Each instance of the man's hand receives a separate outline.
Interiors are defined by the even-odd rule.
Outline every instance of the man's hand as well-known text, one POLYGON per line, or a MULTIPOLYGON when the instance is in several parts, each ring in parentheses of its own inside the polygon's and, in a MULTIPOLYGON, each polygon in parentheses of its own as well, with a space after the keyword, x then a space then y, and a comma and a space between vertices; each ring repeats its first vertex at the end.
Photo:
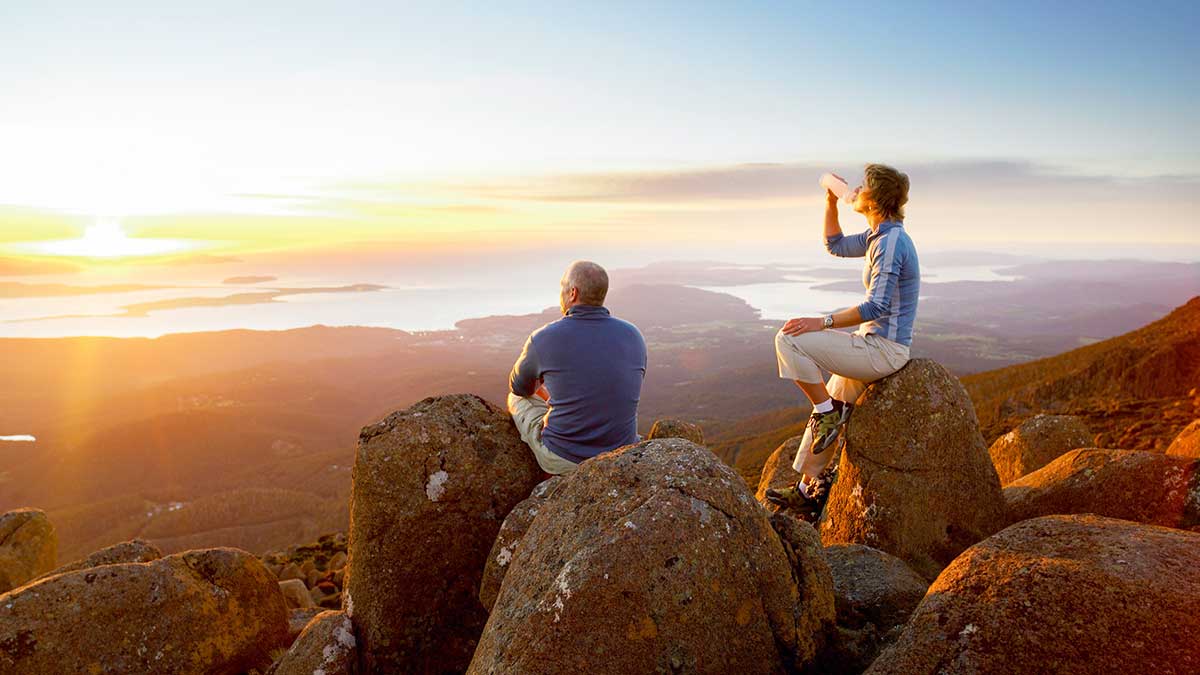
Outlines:
POLYGON ((534 395, 548 402, 550 395, 544 384, 540 384, 538 388, 534 393, 534 395))
POLYGON ((794 318, 787 321, 781 331, 787 335, 799 335, 807 332, 823 330, 824 319, 820 317, 807 317, 803 318, 794 318))

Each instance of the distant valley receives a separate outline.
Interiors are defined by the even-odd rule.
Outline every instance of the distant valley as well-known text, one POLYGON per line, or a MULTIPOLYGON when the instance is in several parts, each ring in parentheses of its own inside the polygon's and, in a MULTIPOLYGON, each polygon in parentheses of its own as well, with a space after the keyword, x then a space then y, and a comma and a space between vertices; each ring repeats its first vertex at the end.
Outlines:
MULTIPOLYGON (((110 543, 141 535, 169 551, 221 543, 260 552, 281 548, 345 527, 351 467, 359 428, 427 396, 468 390, 502 403, 508 370, 528 332, 558 315, 551 309, 539 314, 464 319, 455 330, 415 333, 383 328, 316 326, 285 331, 228 331, 167 335, 156 339, 92 337, 0 340, 0 434, 34 434, 36 442, 0 442, 0 509, 34 506, 48 510, 60 533, 61 559, 70 559, 110 543)), ((651 350, 640 415, 644 432, 657 417, 674 416, 702 423, 713 451, 751 478, 772 448, 800 429, 807 412, 794 385, 776 377, 772 338, 780 322, 761 320, 757 310, 735 296, 697 288, 770 280, 780 270, 745 272, 711 263, 674 263, 615 273, 609 308, 642 328, 651 350)), ((937 359, 960 376, 1035 360, 1126 332, 1162 317, 1200 290, 1198 267, 1112 261, 1088 264, 1091 276, 1079 284, 1055 282, 1055 264, 1024 265, 1018 281, 927 283, 912 354, 937 359)), ((1017 417, 984 415, 979 413, 989 434, 1017 417)), ((978 405, 991 394, 967 378, 978 405)))

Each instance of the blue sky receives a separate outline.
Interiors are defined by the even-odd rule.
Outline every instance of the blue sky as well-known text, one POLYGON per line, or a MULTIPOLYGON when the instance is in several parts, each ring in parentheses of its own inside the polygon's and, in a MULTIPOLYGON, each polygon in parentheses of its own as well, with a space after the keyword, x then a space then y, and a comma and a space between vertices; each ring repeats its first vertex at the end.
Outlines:
MULTIPOLYGON (((1161 242, 1196 242, 1200 136, 1197 121, 1200 12, 1194 3, 858 3, 839 5, 812 3, 250 3, 242 1, 167 9, 153 3, 6 2, 0 9, 0 133, 0 205, 72 214, 81 219, 44 227, 75 228, 94 215, 164 217, 174 213, 279 213, 245 194, 325 199, 344 185, 404 185, 393 198, 406 203, 437 201, 427 194, 453 192, 455 205, 480 206, 475 187, 533 177, 531 186, 585 175, 584 183, 644 171, 651 186, 665 174, 701 174, 719 194, 732 167, 762 163, 855 171, 864 161, 883 161, 949 179, 960 173, 977 179, 959 193, 1000 183, 1010 190, 978 195, 983 203, 1005 203, 1003 218, 1023 220, 1010 201, 1047 202, 1103 226, 1106 238, 1119 241, 1130 214, 1146 213, 1162 225, 1161 242), (1095 205, 1110 192, 1121 193, 1120 204, 1095 205)), ((607 209, 537 216, 581 227, 614 215, 607 209)), ((750 227, 777 228, 785 204, 737 217, 750 227)), ((1031 214, 1025 238, 1048 226, 1031 214)), ((698 214, 697 221, 720 219, 720 211, 698 214)))

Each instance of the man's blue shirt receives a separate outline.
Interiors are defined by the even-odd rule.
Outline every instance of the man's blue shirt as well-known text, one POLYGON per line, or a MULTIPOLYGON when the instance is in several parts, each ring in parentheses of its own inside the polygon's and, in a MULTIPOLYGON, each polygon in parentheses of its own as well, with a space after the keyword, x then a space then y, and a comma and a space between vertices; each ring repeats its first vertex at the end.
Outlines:
POLYGON ((542 442, 555 454, 577 463, 596 455, 637 441, 637 410, 647 362, 647 351, 643 336, 633 324, 614 317, 602 306, 576 305, 561 319, 547 324, 530 335, 510 375, 510 391, 517 396, 532 396, 541 379, 549 391, 551 408, 542 431, 542 442))
POLYGON ((831 254, 842 257, 867 257, 863 275, 863 283, 867 290, 866 300, 857 307, 864 322, 857 332, 864 334, 874 334, 910 347, 919 296, 920 276, 918 256, 912 241, 903 228, 901 221, 887 221, 879 224, 877 231, 869 229, 856 235, 846 236, 840 234, 826 238, 826 248, 831 254))

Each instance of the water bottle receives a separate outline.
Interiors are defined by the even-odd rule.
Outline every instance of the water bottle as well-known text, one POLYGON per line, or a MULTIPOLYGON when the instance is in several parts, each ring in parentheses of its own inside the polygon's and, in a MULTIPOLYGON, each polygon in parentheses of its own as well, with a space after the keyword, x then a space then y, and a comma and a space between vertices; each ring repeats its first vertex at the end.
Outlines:
POLYGON ((832 192, 840 199, 847 204, 853 204, 857 193, 858 189, 851 190, 846 182, 839 177, 831 173, 824 173, 820 179, 820 185, 832 192))

